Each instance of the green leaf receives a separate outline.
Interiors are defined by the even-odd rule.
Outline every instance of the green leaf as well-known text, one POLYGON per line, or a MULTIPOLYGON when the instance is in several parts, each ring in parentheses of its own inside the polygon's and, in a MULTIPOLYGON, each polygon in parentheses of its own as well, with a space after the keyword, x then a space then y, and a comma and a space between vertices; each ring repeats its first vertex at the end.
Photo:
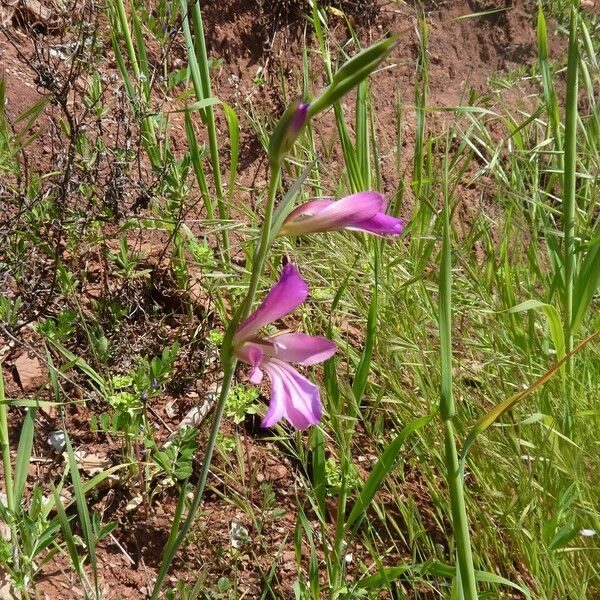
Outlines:
POLYGON ((94 584, 97 598, 99 594, 98 583, 97 565, 95 549, 95 541, 92 528, 89 511, 85 497, 85 490, 79 472, 76 459, 68 433, 65 431, 66 450, 77 510, 81 524, 83 535, 87 550, 94 580, 94 584))
POLYGON ((201 111, 211 106, 218 104, 222 104, 221 100, 216 97, 210 97, 195 102, 180 109, 176 109, 170 110, 165 112, 169 114, 187 112, 197 111, 201 111))
POLYGON ((229 104, 223 102, 221 105, 223 109, 228 126, 230 147, 230 164, 229 168, 230 172, 228 188, 228 205, 231 206, 233 201, 233 195, 235 190, 236 180, 238 175, 237 170, 239 155, 239 121, 237 115, 233 109, 229 104))
POLYGON ((314 427, 311 432, 310 441, 312 452, 312 470, 313 490, 320 513, 319 517, 324 523, 326 518, 326 504, 325 504, 327 489, 326 471, 325 466, 326 464, 324 446, 323 431, 318 427, 314 427))
POLYGON ((308 119, 310 119, 320 112, 328 108, 343 97, 347 92, 371 74, 379 65, 397 43, 397 37, 391 37, 380 41, 363 50, 347 61, 340 67, 334 75, 330 85, 321 92, 318 97, 310 103, 308 119))
POLYGON ((580 528, 575 527, 573 523, 566 523, 561 529, 556 532, 551 541, 549 545, 549 550, 556 550, 564 547, 568 545, 570 541, 574 539, 579 533, 580 528))
MULTIPOLYGON (((515 306, 506 311, 510 314, 528 311, 529 310, 541 310, 544 314, 547 320, 556 353, 557 360, 562 360, 565 355, 565 345, 564 330, 558 310, 552 305, 544 303, 534 299, 530 299, 515 306)), ((564 380, 565 375, 563 367, 561 374, 564 380)))
POLYGON ((20 505, 29 469, 32 452, 36 410, 35 408, 28 408, 25 413, 17 450, 14 477, 14 487, 15 507, 20 505))
MULTIPOLYGON (((380 569, 377 573, 362 580, 358 583, 358 587, 362 589, 377 589, 385 586, 409 572, 424 576, 428 575, 436 577, 443 577, 449 579, 454 579, 456 575, 456 569, 450 565, 446 565, 437 561, 429 561, 424 563, 413 565, 405 565, 380 569)), ((475 571, 475 577, 477 581, 499 585, 504 585, 516 590, 523 594, 527 600, 532 600, 531 592, 526 588, 496 574, 484 571, 475 571)))
POLYGON ((591 243, 581 264, 574 283, 573 299, 572 330, 575 331, 582 322, 596 292, 600 285, 600 237, 596 237, 591 243))
POLYGON ((367 385, 375 342, 377 333, 378 284, 377 277, 378 266, 375 267, 376 279, 373 288, 367 321, 366 333, 363 352, 355 373, 352 387, 352 391, 359 406, 361 402, 367 385))
POLYGON ((50 338, 47 340, 68 360, 72 363, 72 365, 80 369, 83 373, 89 377, 91 381, 95 384, 98 390, 105 396, 109 395, 105 380, 102 376, 89 365, 86 361, 72 353, 72 352, 59 343, 50 338))

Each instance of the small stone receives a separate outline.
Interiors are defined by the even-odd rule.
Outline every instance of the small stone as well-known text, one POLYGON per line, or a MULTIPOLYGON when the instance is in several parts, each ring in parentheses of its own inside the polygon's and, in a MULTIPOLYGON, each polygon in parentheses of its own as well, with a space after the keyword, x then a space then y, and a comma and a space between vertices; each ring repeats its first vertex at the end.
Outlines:
POLYGON ((46 376, 42 364, 36 356, 30 356, 26 351, 15 360, 14 364, 22 390, 27 393, 36 391, 46 382, 46 376))
POLYGON ((165 405, 165 412, 170 419, 174 418, 176 414, 175 406, 175 402, 176 401, 172 400, 165 405))
POLYGON ((52 431, 48 436, 47 441, 49 445, 53 448, 55 452, 59 454, 63 452, 66 445, 65 437, 65 433, 60 430, 52 431))
POLYGON ((249 540, 249 534, 248 530, 236 521, 232 521, 230 525, 231 546, 236 549, 240 549, 243 544, 249 540))
POLYGON ((271 465, 266 469, 265 477, 270 481, 274 481, 285 478, 288 474, 288 470, 285 466, 281 464, 271 465))

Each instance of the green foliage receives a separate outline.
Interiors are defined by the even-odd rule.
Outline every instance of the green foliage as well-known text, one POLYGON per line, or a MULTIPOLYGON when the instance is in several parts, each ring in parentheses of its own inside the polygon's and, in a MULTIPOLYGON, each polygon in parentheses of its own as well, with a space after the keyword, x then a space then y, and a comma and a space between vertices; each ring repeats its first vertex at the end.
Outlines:
POLYGON ((208 339, 209 343, 218 348, 223 342, 224 336, 224 332, 216 329, 213 329, 208 332, 208 339))
POLYGON ((194 457, 198 449, 198 444, 196 438, 197 435, 195 430, 191 428, 182 428, 164 449, 155 449, 152 455, 153 459, 169 479, 180 482, 186 481, 193 474, 193 463, 194 457))
POLYGON ((14 299, 4 296, 0 296, 0 322, 9 327, 17 325, 19 312, 22 305, 22 299, 18 295, 14 299))
POLYGON ((179 346, 176 342, 170 347, 165 348, 160 356, 153 357, 150 361, 145 358, 137 357, 138 366, 126 375, 114 375, 106 385, 107 392, 105 399, 111 410, 92 417, 91 424, 92 431, 101 431, 123 434, 127 453, 131 456, 133 441, 144 435, 146 428, 146 416, 145 409, 146 403, 154 397, 163 393, 164 387, 170 380, 173 374, 173 365, 179 350, 179 346))
POLYGON ((228 418, 232 419, 235 424, 241 424, 245 419, 247 415, 257 414, 259 410, 259 405, 256 401, 259 396, 258 388, 246 386, 242 384, 237 384, 229 393, 225 407, 225 414, 228 418))
POLYGON ((146 276, 152 271, 149 269, 141 269, 139 268, 144 259, 144 254, 130 249, 126 236, 121 236, 119 242, 119 250, 117 253, 109 252, 108 256, 115 264, 115 271, 118 275, 127 280, 146 276))
POLYGON ((63 343, 67 341, 76 330, 78 315, 73 309, 63 309, 53 318, 48 318, 38 326, 38 330, 47 337, 59 343, 63 343))
POLYGON ((351 464, 347 470, 343 473, 339 464, 334 457, 329 457, 325 463, 325 476, 327 484, 327 493, 331 496, 338 496, 342 488, 342 480, 345 479, 345 485, 348 490, 355 490, 360 484, 360 480, 356 466, 351 464))

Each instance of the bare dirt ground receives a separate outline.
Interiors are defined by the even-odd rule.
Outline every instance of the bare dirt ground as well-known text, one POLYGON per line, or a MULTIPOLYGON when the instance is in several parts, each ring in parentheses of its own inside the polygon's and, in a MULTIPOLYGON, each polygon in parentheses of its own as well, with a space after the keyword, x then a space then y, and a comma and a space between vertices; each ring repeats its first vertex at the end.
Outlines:
MULTIPOLYGON (((64 213, 73 215, 86 208, 78 187, 91 179, 102 182, 106 190, 101 200, 115 217, 101 228, 107 247, 115 247, 119 222, 126 218, 144 219, 152 192, 152 176, 146 163, 119 164, 114 158, 118 149, 127 147, 135 154, 140 145, 139 132, 132 126, 107 31, 107 20, 88 7, 79 13, 98 33, 99 68, 111 109, 101 123, 86 111, 81 92, 87 73, 83 67, 72 75, 65 57, 84 36, 76 26, 80 17, 60 12, 50 0, 37 3, 0 0, 0 73, 6 84, 6 114, 12 121, 42 98, 49 99, 34 126, 37 137, 22 154, 23 177, 33 182, 40 173, 47 174, 40 187, 64 186, 64 213), (71 148, 63 120, 87 127, 108 149, 93 173, 69 162, 71 148)), ((240 426, 227 422, 225 432, 244 436, 247 480, 235 483, 226 477, 227 464, 217 464, 197 530, 174 566, 173 576, 191 579, 207 567, 208 583, 236 571, 247 598, 258 597, 261 579, 276 560, 277 597, 291 597, 290 584, 296 577, 293 542, 295 522, 295 466, 261 435, 254 418, 240 426), (272 484, 276 505, 286 515, 256 531, 239 510, 221 500, 218 493, 226 488, 258 504, 257 485, 262 481, 272 484), (238 521, 256 536, 253 550, 239 554, 233 566, 229 550, 231 521, 238 521)), ((117 372, 126 370, 132 353, 152 356, 176 339, 185 350, 175 366, 180 377, 151 406, 158 440, 165 440, 189 409, 201 401, 218 376, 218 368, 208 360, 208 346, 197 341, 217 324, 209 300, 196 297, 191 314, 168 271, 164 250, 169 236, 142 230, 132 242, 147 253, 146 264, 153 272, 151 281, 128 287, 107 272, 106 258, 93 246, 66 247, 56 222, 48 222, 45 234, 66 263, 87 270, 77 300, 85 312, 92 302, 118 297, 137 315, 124 320, 121 330, 109 332, 115 350, 112 367, 117 372), (158 316, 148 310, 156 304, 164 313, 158 316)), ((236 109, 242 121, 242 143, 236 203, 253 206, 254 189, 266 181, 264 154, 244 112, 275 117, 282 109, 279 81, 282 73, 290 95, 296 94, 304 39, 314 48, 315 40, 298 11, 299 1, 277 11, 251 0, 224 0, 202 3, 210 57, 221 61, 212 71, 214 93, 236 109)), ((472 92, 487 96, 491 76, 523 68, 536 61, 535 2, 523 0, 430 0, 422 6, 429 28, 429 107, 454 107, 472 92), (492 8, 503 10, 478 18, 458 18, 492 8)), ((403 101, 403 166, 408 177, 415 133, 414 96, 415 66, 419 48, 418 9, 411 2, 342 2, 363 44, 389 33, 401 35, 388 67, 372 77, 371 88, 376 98, 379 138, 389 145, 381 154, 385 192, 392 194, 399 184, 395 166, 396 104, 398 94, 403 101)), ((114 538, 104 539, 97 552, 105 598, 144 598, 159 567, 176 500, 168 491, 157 495, 153 505, 130 506, 138 491, 135 482, 127 481, 98 493, 94 507, 105 519, 120 522, 114 538)), ((7 293, 23 297, 25 304, 18 325, 0 332, 0 352, 8 397, 51 397, 42 346, 31 326, 59 310, 52 260, 31 254, 28 277, 17 282, 7 273, 0 276, 7 293)), ((101 409, 75 373, 65 390, 71 400, 89 400, 71 405, 67 416, 74 447, 111 462, 111 440, 89 431, 90 416, 101 409)), ((61 458, 54 455, 46 442, 47 434, 61 426, 55 410, 39 410, 31 480, 51 482, 62 472, 61 458)), ((45 598, 77 598, 81 593, 66 561, 55 560, 46 567, 38 589, 45 598)), ((158 45, 150 47, 150 61, 158 70, 165 61, 171 71, 183 67, 185 55, 177 26, 167 56, 158 45)), ((5 234, 31 208, 24 199, 19 211, 4 202, 9 191, 0 183, 0 255, 5 234)), ((524 87, 504 92, 501 100, 516 109, 538 90, 524 87)), ((330 31, 341 44, 350 38, 346 20, 331 12, 330 31)), ((173 118, 171 133, 175 153, 185 147, 183 123, 173 118)), ((431 509, 416 477, 407 479, 425 517, 431 509)), ((550 27, 552 58, 561 58, 566 43, 550 27)), ((325 139, 336 135, 327 115, 318 124, 325 139)), ((23 413, 11 410, 12 433, 16 442, 23 413)), ((85 339, 81 334, 71 348, 76 354, 88 355, 85 339)), ((432 113, 430 127, 443 129, 448 117, 432 113)), ((465 190, 465 202, 479 203, 482 190, 465 190)), ((489 94, 488 105, 495 106, 501 96, 489 94)), ((435 535, 434 519, 426 519, 435 535)), ((320 73, 316 56, 310 58, 320 73)))

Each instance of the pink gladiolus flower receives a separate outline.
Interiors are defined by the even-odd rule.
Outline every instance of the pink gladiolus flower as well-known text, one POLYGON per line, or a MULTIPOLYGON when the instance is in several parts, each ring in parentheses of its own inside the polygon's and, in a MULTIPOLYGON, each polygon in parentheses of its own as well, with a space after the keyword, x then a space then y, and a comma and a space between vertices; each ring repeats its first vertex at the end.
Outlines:
POLYGON ((269 292, 262 303, 238 328, 233 340, 235 353, 238 358, 252 367, 250 378, 251 383, 260 384, 265 370, 272 384, 272 392, 268 410, 261 424, 262 427, 271 427, 284 417, 296 428, 303 429, 320 421, 322 410, 319 389, 289 364, 311 365, 325 361, 335 353, 336 345, 326 338, 312 336, 302 333, 285 333, 267 337, 257 335, 258 330, 265 325, 273 323, 293 311, 302 304, 308 295, 308 286, 292 264, 287 264, 283 269, 279 281, 269 292))
POLYGON ((283 223, 278 235, 299 235, 346 229, 366 232, 379 236, 398 236, 403 232, 404 222, 400 219, 385 214, 386 202, 384 197, 379 192, 367 191, 353 194, 337 201, 330 199, 322 199, 310 201, 294 209, 283 223))

